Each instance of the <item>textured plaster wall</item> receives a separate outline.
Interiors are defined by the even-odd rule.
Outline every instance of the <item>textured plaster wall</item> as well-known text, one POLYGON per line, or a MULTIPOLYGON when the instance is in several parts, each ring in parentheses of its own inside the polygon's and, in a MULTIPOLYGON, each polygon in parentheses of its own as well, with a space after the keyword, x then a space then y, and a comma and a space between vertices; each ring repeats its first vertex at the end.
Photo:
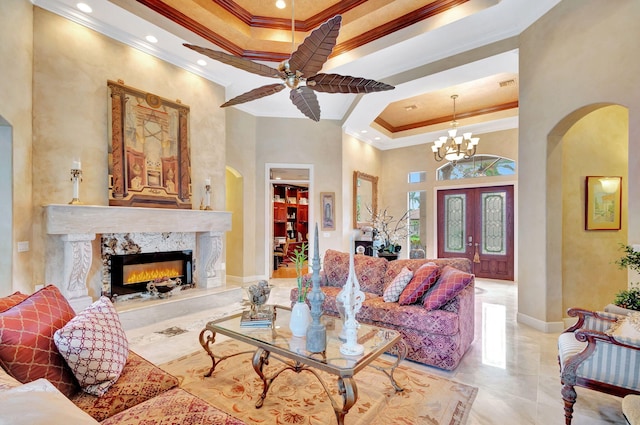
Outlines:
MULTIPOLYGON (((629 211, 638 211, 640 203, 640 98, 636 93, 640 77, 640 57, 629 53, 637 50, 637 41, 640 37, 640 27, 636 25, 636 19, 640 14, 640 2, 633 0, 620 0, 606 6, 599 0, 565 0, 526 30, 520 37, 520 99, 519 194, 519 295, 518 300, 519 320, 543 330, 557 330, 563 328, 563 284, 562 221, 558 215, 562 204, 562 185, 558 185, 557 173, 562 167, 562 154, 557 152, 560 141, 572 124, 599 105, 616 104, 627 106, 629 113, 629 144, 628 187, 629 211)), ((640 214, 629 214, 628 237, 630 244, 640 240, 640 214)))
MULTIPOLYGON (((259 247, 263 253, 262 244, 254 240, 253 234, 258 222, 262 225, 262 218, 255 215, 257 201, 256 194, 256 117, 234 108, 225 108, 226 120, 226 164, 241 176, 243 185, 241 193, 233 196, 237 203, 242 203, 242 217, 237 217, 237 209, 232 210, 232 230, 227 233, 227 241, 231 243, 227 247, 227 279, 242 280, 246 277, 250 279, 256 275, 255 263, 256 251, 259 247), (236 227, 235 222, 242 220, 242 227, 236 227)), ((227 190, 238 190, 239 188, 234 184, 233 189, 228 182, 227 190)))
MULTIPOLYGON (((390 214, 399 218, 407 209, 409 191, 426 191, 426 222, 427 232, 426 249, 428 258, 437 258, 436 210, 437 188, 446 188, 511 184, 515 184, 518 175, 488 178, 478 178, 449 181, 436 181, 437 169, 445 164, 445 162, 437 162, 434 158, 431 148, 431 144, 381 151, 382 165, 382 172, 380 181, 381 191, 381 206, 388 206, 390 214), (408 172, 426 171, 426 181, 422 183, 408 183, 408 172)), ((502 131, 476 135, 481 138, 477 150, 477 154, 486 154, 497 155, 516 160, 518 149, 518 129, 511 129, 502 131)), ((409 253, 407 248, 404 244, 400 257, 407 258, 409 253)), ((464 121, 461 121, 461 127, 464 128, 464 121)))
MULTIPOLYGON (((356 170, 374 176, 378 176, 378 206, 382 205, 382 191, 381 187, 382 161, 382 151, 370 145, 360 141, 349 135, 343 134, 342 154, 343 158, 342 165, 342 174, 343 216, 341 245, 336 249, 347 252, 350 250, 350 242, 351 238, 354 234, 353 219, 353 204, 354 200, 353 185, 353 175, 356 170)), ((338 209, 335 214, 338 215, 338 209)))
POLYGON ((13 230, 7 233, 3 230, 0 246, 0 257, 10 260, 1 264, 2 269, 0 287, 0 297, 17 290, 31 292, 33 285, 32 251, 19 253, 16 248, 18 240, 32 242, 32 142, 32 84, 33 5, 27 0, 2 0, 0 4, 0 118, 4 125, 2 154, 11 155, 10 161, 13 166, 8 184, 12 184, 12 199, 3 199, 3 205, 0 209, 0 219, 13 230))
POLYGON ((613 300, 615 293, 627 287, 627 271, 619 269, 613 262, 623 254, 618 248, 627 241, 627 209, 625 208, 627 197, 628 116, 626 108, 619 106, 607 106, 590 113, 573 125, 562 139, 563 162, 562 171, 562 253, 563 311, 572 306, 590 309, 600 309, 613 300), (587 175, 596 176, 623 176, 622 196, 623 204, 622 229, 618 231, 586 231, 584 227, 585 213, 585 179, 587 175), (602 154, 603 141, 607 147, 607 155, 602 154))
MULTIPOLYGON (((212 209, 223 210, 225 205, 225 125, 224 112, 217 107, 224 99, 223 89, 217 85, 188 72, 37 7, 34 11, 33 40, 33 58, 34 68, 33 91, 33 230, 34 283, 43 283, 44 275, 45 235, 42 228, 42 205, 69 202, 73 194, 69 173, 74 157, 82 159, 83 179, 80 190, 80 199, 85 204, 108 205, 108 130, 107 113, 108 103, 107 80, 123 80, 125 84, 169 99, 177 99, 190 107, 191 176, 193 188, 193 207, 197 209, 204 194, 204 179, 208 177, 212 180, 212 209)), ((100 278, 93 274, 89 278, 95 284, 100 278)))
MULTIPOLYGON (((320 208, 319 193, 336 191, 336 230, 342 227, 344 218, 342 214, 346 206, 339 189, 342 181, 342 136, 340 122, 328 120, 316 122, 306 118, 293 119, 257 118, 256 137, 256 218, 257 216, 255 239, 259 243, 267 239, 269 233, 264 223, 265 211, 265 164, 272 163, 313 164, 313 184, 310 202, 309 222, 310 226, 309 233, 313 243, 313 227, 320 218, 320 208)), ((319 234, 319 248, 321 256, 327 248, 341 249, 341 235, 337 230, 319 234)), ((264 249, 262 245, 255 258, 255 271, 269 272, 264 249)))
POLYGON ((232 213, 232 231, 226 233, 226 242, 225 246, 226 252, 226 273, 227 281, 244 276, 244 262, 245 258, 250 258, 242 255, 243 245, 249 246, 253 244, 244 244, 244 225, 243 218, 245 215, 243 202, 244 196, 243 192, 244 178, 238 175, 232 170, 228 168, 226 172, 226 210, 232 213))

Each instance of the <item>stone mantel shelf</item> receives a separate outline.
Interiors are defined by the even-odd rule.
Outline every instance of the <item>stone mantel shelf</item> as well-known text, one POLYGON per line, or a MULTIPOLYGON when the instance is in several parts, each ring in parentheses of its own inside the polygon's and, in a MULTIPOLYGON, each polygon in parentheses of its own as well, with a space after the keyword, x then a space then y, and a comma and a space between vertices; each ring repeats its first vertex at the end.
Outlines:
POLYGON ((223 211, 213 211, 133 207, 116 207, 89 205, 50 204, 44 206, 46 229, 47 234, 92 234, 117 233, 196 232, 207 232, 211 231, 222 232, 231 230, 231 213, 223 211))

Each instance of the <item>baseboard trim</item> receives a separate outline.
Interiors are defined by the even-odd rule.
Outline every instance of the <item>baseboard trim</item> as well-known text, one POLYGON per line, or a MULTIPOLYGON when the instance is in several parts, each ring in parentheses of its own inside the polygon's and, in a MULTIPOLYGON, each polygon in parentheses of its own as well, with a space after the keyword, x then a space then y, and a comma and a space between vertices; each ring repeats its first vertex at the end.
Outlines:
POLYGON ((226 278, 227 282, 233 282, 231 283, 242 284, 247 283, 256 282, 260 280, 267 280, 270 278, 263 276, 256 275, 254 276, 243 276, 245 277, 237 276, 227 275, 226 278))
POLYGON ((565 328, 564 322, 545 322, 527 315, 521 313, 517 313, 517 322, 524 324, 533 328, 541 332, 548 333, 558 333, 562 332, 565 328))

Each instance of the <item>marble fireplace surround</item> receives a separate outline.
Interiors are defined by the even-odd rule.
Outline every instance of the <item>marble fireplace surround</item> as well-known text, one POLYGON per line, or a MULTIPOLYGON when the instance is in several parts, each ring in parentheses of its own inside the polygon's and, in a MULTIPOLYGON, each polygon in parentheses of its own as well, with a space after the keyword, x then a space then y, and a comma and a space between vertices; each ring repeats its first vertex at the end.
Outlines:
POLYGON ((45 279, 59 287, 75 310, 79 311, 91 304, 93 300, 89 293, 89 275, 93 258, 100 258, 101 252, 93 253, 92 242, 99 235, 110 233, 196 233, 196 246, 193 254, 197 264, 194 282, 197 287, 206 288, 223 285, 223 272, 220 268, 219 261, 223 252, 223 241, 224 232, 231 230, 231 212, 153 208, 54 204, 44 206, 44 219, 45 229, 48 236, 45 270, 45 279))

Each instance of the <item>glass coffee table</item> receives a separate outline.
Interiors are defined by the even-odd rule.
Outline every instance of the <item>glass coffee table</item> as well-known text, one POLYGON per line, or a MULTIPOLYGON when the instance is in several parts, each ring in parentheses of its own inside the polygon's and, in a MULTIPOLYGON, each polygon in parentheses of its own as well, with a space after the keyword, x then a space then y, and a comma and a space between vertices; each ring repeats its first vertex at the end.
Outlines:
POLYGON ((253 352, 252 366, 263 383, 263 391, 256 404, 256 408, 261 408, 271 384, 285 369, 297 372, 308 371, 317 378, 328 396, 340 425, 344 424, 344 419, 349 410, 357 402, 358 394, 355 375, 365 367, 370 366, 384 373, 389 379, 396 392, 403 391, 393 377, 394 370, 406 356, 407 348, 400 335, 397 331, 364 324, 360 324, 358 332, 358 343, 364 345, 364 354, 357 356, 346 356, 340 353, 340 346, 344 343, 339 339, 342 323, 338 318, 323 316, 322 320, 327 329, 327 342, 326 351, 322 353, 311 353, 306 351, 304 338, 293 337, 289 329, 290 307, 275 306, 275 319, 272 326, 267 328, 241 327, 241 313, 209 322, 201 332, 199 337, 200 343, 212 360, 212 366, 206 376, 211 376, 219 362, 227 358, 242 354, 253 352), (225 356, 215 355, 213 346, 217 333, 256 347, 256 351, 244 351, 225 356), (343 399, 341 405, 332 396, 329 388, 317 371, 323 371, 336 376, 339 393, 343 399), (396 355, 395 361, 388 367, 370 364, 383 353, 388 351, 396 355), (282 367, 267 376, 263 367, 272 359, 282 362, 282 367))

